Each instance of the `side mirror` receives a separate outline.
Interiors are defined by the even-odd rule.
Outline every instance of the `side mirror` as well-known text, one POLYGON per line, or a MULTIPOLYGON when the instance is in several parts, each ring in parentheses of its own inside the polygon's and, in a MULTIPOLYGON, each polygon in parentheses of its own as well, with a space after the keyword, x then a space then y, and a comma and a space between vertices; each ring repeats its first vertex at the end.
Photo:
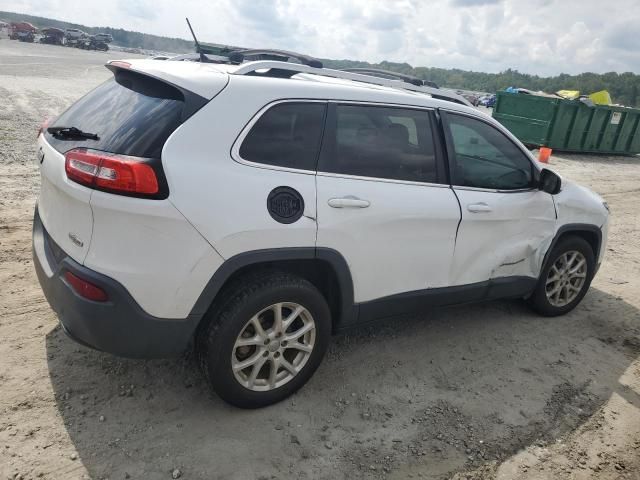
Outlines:
POLYGON ((547 193, 554 195, 560 192, 561 188, 561 178, 557 174, 552 171, 547 169, 543 169, 540 173, 539 185, 539 189, 547 193))

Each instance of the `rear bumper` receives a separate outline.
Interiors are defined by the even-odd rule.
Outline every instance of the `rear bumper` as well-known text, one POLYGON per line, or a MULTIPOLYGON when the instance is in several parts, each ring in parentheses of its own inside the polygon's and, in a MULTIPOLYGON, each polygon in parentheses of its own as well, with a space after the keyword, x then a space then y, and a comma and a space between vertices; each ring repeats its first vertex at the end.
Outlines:
POLYGON ((176 355, 182 352, 188 347, 201 315, 191 315, 184 319, 163 319, 146 314, 123 286, 113 279, 82 266, 71 258, 53 242, 44 228, 36 208, 33 229, 33 258, 36 271, 40 284, 47 300, 57 314, 65 332, 77 342, 95 349, 130 358, 160 358, 176 355), (108 300, 104 302, 92 301, 78 295, 69 285, 63 277, 67 270, 103 289, 108 295, 108 300))

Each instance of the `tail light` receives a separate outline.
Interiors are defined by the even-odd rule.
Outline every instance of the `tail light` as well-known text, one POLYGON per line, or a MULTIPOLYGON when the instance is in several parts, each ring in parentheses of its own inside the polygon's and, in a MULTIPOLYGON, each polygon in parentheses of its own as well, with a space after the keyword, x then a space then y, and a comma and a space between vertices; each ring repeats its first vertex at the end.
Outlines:
POLYGON ((117 194, 147 198, 166 198, 166 188, 161 188, 164 184, 164 178, 158 160, 154 166, 154 160, 150 159, 115 154, 86 149, 73 149, 65 154, 65 169, 68 179, 91 188, 117 194))
POLYGON ((108 295, 103 289, 91 283, 68 271, 66 271, 64 275, 67 282, 77 294, 85 298, 93 301, 104 302, 108 300, 108 295))

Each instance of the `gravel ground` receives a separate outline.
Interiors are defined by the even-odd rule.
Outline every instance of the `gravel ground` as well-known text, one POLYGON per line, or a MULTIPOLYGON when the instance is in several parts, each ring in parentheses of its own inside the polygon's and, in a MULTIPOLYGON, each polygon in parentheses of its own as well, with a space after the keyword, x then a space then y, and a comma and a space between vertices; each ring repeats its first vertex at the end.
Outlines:
POLYGON ((79 346, 64 336, 38 285, 31 261, 30 242, 31 222, 39 181, 34 163, 36 130, 44 116, 55 114, 111 74, 101 66, 111 55, 0 39, 0 479, 285 479, 421 478, 430 479, 532 479, 640 479, 640 225, 640 161, 636 158, 573 156, 552 156, 552 166, 559 172, 600 192, 611 206, 613 215, 607 258, 588 295, 577 309, 563 318, 540 318, 515 300, 436 310, 335 338, 327 357, 310 383, 291 399, 258 411, 241 411, 228 406, 208 391, 189 353, 178 359, 145 362, 120 359, 79 346))

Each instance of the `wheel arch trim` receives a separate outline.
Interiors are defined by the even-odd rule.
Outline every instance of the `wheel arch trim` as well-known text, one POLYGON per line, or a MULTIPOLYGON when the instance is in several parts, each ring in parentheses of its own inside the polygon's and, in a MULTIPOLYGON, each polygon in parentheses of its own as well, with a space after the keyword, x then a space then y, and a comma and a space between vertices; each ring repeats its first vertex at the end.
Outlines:
POLYGON ((597 226, 592 224, 572 223, 563 225, 558 229, 547 250, 544 257, 541 268, 543 269, 547 262, 551 252, 561 237, 569 233, 588 233, 596 235, 596 249, 594 252, 594 257, 596 261, 599 258, 600 250, 602 246, 602 230, 597 226))
POLYGON ((315 260, 326 262, 333 271, 339 283, 340 301, 340 317, 335 325, 355 322, 358 315, 358 307, 354 302, 354 288, 351 273, 347 263, 343 256, 335 250, 329 248, 313 247, 292 247, 286 248, 264 249, 240 253, 228 259, 216 270, 207 283, 191 311, 191 315, 204 316, 227 281, 242 268, 268 263, 274 263, 299 260, 304 261, 315 260))

